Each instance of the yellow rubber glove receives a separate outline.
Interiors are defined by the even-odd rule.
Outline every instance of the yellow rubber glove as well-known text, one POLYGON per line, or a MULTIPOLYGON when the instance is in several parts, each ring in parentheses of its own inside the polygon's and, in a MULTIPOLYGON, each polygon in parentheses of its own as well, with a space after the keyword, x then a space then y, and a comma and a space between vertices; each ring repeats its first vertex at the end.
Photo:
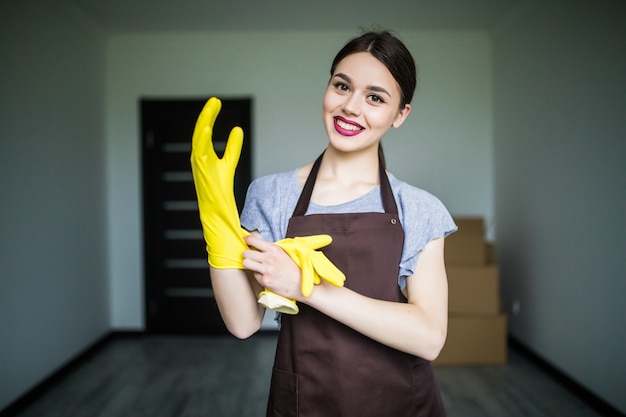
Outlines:
MULTIPOLYGON (((328 245, 332 242, 332 238, 328 235, 314 235, 312 236, 289 238, 275 242, 275 244, 282 248, 301 269, 302 277, 301 291, 303 296, 307 297, 311 295, 314 285, 320 284, 321 278, 339 287, 343 286, 345 279, 345 275, 321 252, 317 250, 328 245)), ((295 301, 278 295, 267 289, 259 294, 258 302, 271 310, 289 314, 297 314, 299 310, 295 301)))
POLYGON ((331 236, 327 235, 314 235, 312 236, 289 238, 276 242, 277 245, 281 247, 302 270, 302 281, 301 292, 304 297, 309 297, 313 291, 313 287, 321 282, 321 278, 336 286, 341 287, 345 280, 345 275, 321 252, 317 250, 326 246, 332 242, 331 236))
MULTIPOLYGON (((214 123, 221 108, 221 101, 213 96, 206 103, 197 120, 192 139, 191 165, 208 257, 208 261, 211 266, 218 269, 243 269, 243 251, 249 249, 243 238, 250 233, 240 227, 240 221, 234 195, 234 176, 243 143, 243 130, 237 126, 231 130, 223 158, 218 158, 212 145, 212 134, 214 123)), ((314 284, 319 284, 322 277, 335 285, 343 285, 345 275, 331 263, 322 252, 316 250, 329 244, 332 240, 327 234, 300 238, 286 239, 276 242, 302 270, 302 295, 310 296, 314 284)), ((298 308, 295 301, 278 295, 265 289, 260 295, 260 303, 273 310, 289 314, 297 314, 298 308)))
POLYGON ((214 150, 212 140, 212 134, 214 123, 221 108, 221 101, 213 96, 207 101, 198 118, 194 129, 192 141, 191 164, 193 176, 198 202, 199 210, 208 257, 208 262, 212 267, 220 269, 243 269, 242 260, 243 251, 249 249, 242 238, 248 233, 240 227, 239 217, 234 195, 234 180, 235 170, 238 163, 243 142, 243 130, 239 127, 234 127, 230 133, 223 158, 219 159, 214 150))

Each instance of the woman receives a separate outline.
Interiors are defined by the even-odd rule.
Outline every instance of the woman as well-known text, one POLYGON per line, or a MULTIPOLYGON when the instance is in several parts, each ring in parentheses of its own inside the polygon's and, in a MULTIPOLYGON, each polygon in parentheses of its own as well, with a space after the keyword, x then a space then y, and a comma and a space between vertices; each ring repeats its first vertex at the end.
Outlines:
POLYGON ((323 101, 323 121, 329 140, 327 148, 316 161, 293 171, 257 179, 250 185, 240 225, 252 233, 242 238, 250 249, 243 252, 242 269, 211 266, 212 283, 222 316, 229 330, 238 337, 248 337, 260 328, 264 310, 257 302, 257 295, 265 288, 277 294, 297 301, 301 311, 295 315, 282 314, 268 407, 268 416, 360 416, 444 416, 445 412, 429 362, 437 357, 444 344, 447 328, 447 281, 444 263, 444 237, 456 230, 452 218, 439 200, 426 192, 402 182, 386 171, 380 142, 389 129, 400 127, 409 115, 416 82, 416 69, 411 55, 402 42, 387 32, 368 32, 348 42, 335 57, 331 69, 331 76, 323 101), (328 233, 333 242, 321 251, 346 275, 345 285, 340 287, 321 280, 307 297, 302 295, 301 267, 276 243, 279 239, 328 233))

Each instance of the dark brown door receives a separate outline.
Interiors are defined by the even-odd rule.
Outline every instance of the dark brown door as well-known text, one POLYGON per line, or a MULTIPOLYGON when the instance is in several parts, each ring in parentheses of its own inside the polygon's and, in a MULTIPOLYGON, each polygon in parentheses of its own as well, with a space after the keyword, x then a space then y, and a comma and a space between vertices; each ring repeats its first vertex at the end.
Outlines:
MULTIPOLYGON (((142 99, 140 103, 142 146, 144 253, 146 330, 155 333, 222 333, 226 332, 218 311, 211 287, 209 271, 190 165, 191 140, 196 119, 207 99, 172 100, 142 99)), ((235 195, 240 211, 251 176, 251 99, 222 99, 222 110, 216 121, 213 140, 218 156, 222 154, 231 128, 236 125, 241 126, 245 133, 244 144, 235 179, 235 195)))

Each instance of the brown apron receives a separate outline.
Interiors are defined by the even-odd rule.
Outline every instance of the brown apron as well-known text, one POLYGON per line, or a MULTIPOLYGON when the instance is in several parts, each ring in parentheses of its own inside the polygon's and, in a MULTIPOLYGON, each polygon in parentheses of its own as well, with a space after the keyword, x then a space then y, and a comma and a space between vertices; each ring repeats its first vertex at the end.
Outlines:
MULTIPOLYGON (((298 315, 282 315, 267 412, 268 417, 409 417, 444 416, 445 412, 439 391, 429 362, 421 358, 390 348, 367 337, 300 302, 298 315)), ((346 276, 345 286, 365 296, 389 301, 406 302, 397 283, 397 279, 404 239, 404 232, 399 220, 397 207, 384 167, 380 162, 380 187, 385 213, 316 214, 305 216, 323 155, 315 161, 288 226, 287 237, 327 234, 332 235, 333 243, 322 250, 346 276)))

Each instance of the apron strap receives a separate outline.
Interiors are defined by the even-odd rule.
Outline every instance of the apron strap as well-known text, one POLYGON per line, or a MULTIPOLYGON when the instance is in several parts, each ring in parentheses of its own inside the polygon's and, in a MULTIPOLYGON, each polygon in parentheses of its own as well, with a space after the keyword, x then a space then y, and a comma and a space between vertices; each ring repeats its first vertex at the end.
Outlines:
MULTIPOLYGON (((304 216, 308 208, 316 180, 324 153, 324 152, 316 159, 308 176, 292 216, 304 216)), ((381 196, 385 213, 398 214, 398 210, 384 165, 379 157, 379 177, 381 196)))

